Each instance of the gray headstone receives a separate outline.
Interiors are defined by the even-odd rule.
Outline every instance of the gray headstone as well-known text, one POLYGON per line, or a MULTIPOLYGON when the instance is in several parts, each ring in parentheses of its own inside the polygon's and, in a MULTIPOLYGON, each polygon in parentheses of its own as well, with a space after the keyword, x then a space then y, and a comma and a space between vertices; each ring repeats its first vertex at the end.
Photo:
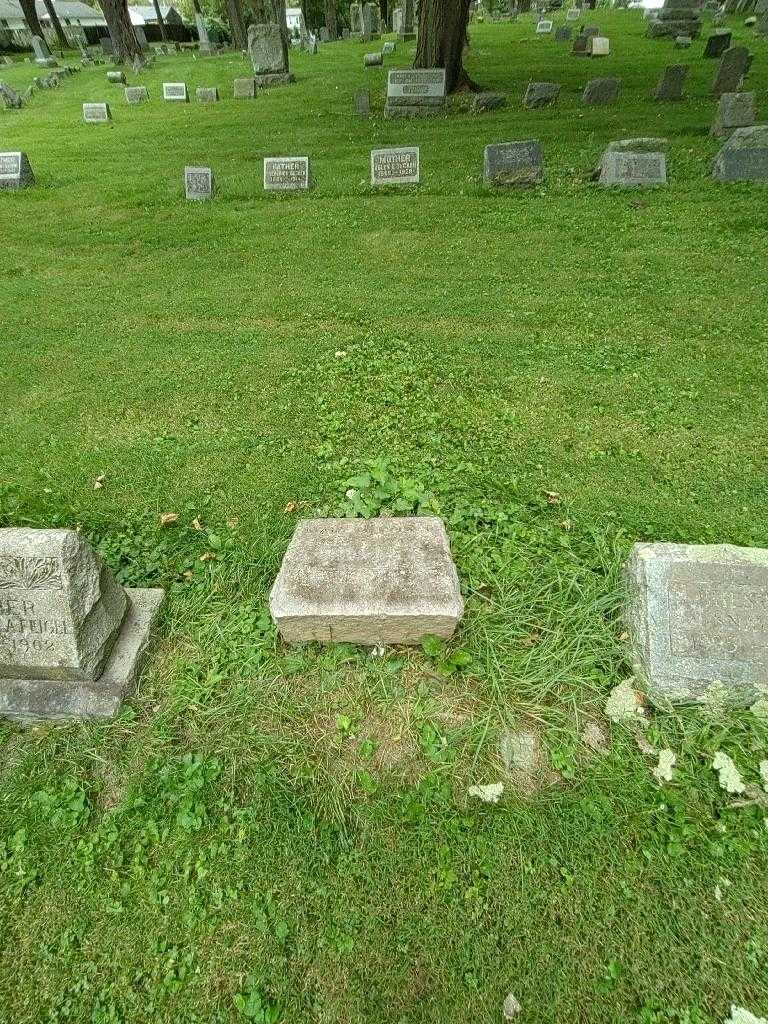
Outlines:
POLYGON ((507 102, 507 98, 505 94, 486 92, 481 93, 476 93, 472 95, 470 108, 472 112, 477 113, 494 110, 506 106, 507 102))
POLYGON ((582 96, 582 102, 586 105, 592 106, 611 105, 617 101, 621 86, 620 80, 613 77, 591 79, 585 87, 582 96))
POLYGON ((143 26, 134 26, 134 32, 138 43, 142 50, 146 50, 150 48, 148 42, 143 26))
POLYGON ((689 69, 688 65, 676 64, 665 67, 653 95, 654 99, 658 101, 677 101, 682 99, 684 85, 689 69))
POLYGON ((309 188, 309 157, 266 157, 264 161, 264 190, 289 191, 305 190, 309 188))
POLYGON ((186 83, 182 82, 173 82, 163 83, 163 99, 167 101, 176 102, 188 102, 188 93, 186 83))
POLYGON ((712 93, 717 97, 726 92, 734 92, 738 91, 750 62, 748 49, 743 46, 734 46, 727 49, 723 54, 713 85, 712 93))
POLYGON ((322 26, 319 31, 320 42, 327 43, 331 41, 329 29, 325 26, 322 26))
POLYGON ((610 142, 602 154, 599 162, 592 175, 592 180, 598 180, 601 174, 603 161, 608 154, 613 153, 665 153, 668 146, 668 139, 659 137, 634 137, 610 142))
POLYGON ((634 544, 627 566, 627 616, 634 668, 654 704, 663 706, 705 701, 710 690, 724 691, 734 704, 749 704, 766 691, 768 676, 768 556, 767 550, 720 545, 657 544, 634 544))
POLYGON ((133 105, 149 101, 149 96, 147 87, 143 86, 132 86, 125 88, 124 93, 125 99, 127 103, 133 105))
POLYGON ((717 114, 711 130, 711 134, 720 137, 728 136, 736 128, 753 126, 756 120, 755 99, 755 92, 747 92, 743 93, 725 93, 720 96, 718 103, 717 114))
POLYGON ((731 46, 732 32, 725 30, 719 30, 707 39, 703 56, 709 58, 718 58, 731 46))
POLYGON ((102 52, 105 55, 111 56, 114 52, 114 48, 112 40, 110 36, 104 36, 106 37, 101 37, 99 41, 101 46, 102 52))
POLYGON ((23 105, 23 99, 17 92, 4 82, 0 81, 0 99, 7 109, 20 109, 23 105))
POLYGON ((368 53, 364 55, 364 67, 368 67, 381 66, 383 63, 383 56, 381 52, 377 52, 375 53, 368 53))
POLYGON ((80 534, 71 530, 40 530, 13 528, 0 530, 0 715, 26 721, 67 718, 112 717, 136 680, 140 659, 147 645, 150 628, 162 600, 162 591, 125 591, 80 534))
POLYGON ((198 102, 209 103, 218 102, 219 98, 218 87, 198 87, 196 90, 196 98, 198 102))
POLYGON ((109 84, 119 84, 126 85, 126 80, 124 72, 120 71, 108 71, 106 77, 109 84))
POLYGON ((371 151, 371 185, 407 184, 418 183, 420 179, 420 156, 418 147, 402 147, 396 148, 375 150, 371 151))
POLYGON ((571 51, 572 55, 585 57, 589 57, 588 50, 589 37, 581 33, 574 38, 571 51))
POLYGON ((213 198, 214 188, 214 177, 211 169, 206 167, 193 167, 187 166, 184 171, 185 195, 187 200, 208 200, 213 198))
POLYGON ((675 48, 680 49, 686 49, 691 47, 692 41, 691 37, 686 35, 681 35, 676 37, 674 42, 675 48))
POLYGON ((419 644, 427 634, 450 638, 463 613, 463 602, 446 532, 441 520, 429 517, 307 520, 298 524, 269 597, 270 611, 284 640, 295 644, 314 640, 324 643, 345 642, 371 646, 386 644, 419 644))
POLYGON ((360 90, 355 93, 355 105, 356 113, 363 117, 368 117, 370 114, 370 94, 369 90, 360 90))
POLYGON ((288 52, 279 24, 274 23, 250 25, 248 32, 248 51, 258 86, 267 85, 286 84, 294 80, 289 71, 288 52))
POLYGON ((664 153, 620 152, 613 151, 603 154, 599 183, 606 187, 614 186, 629 188, 644 187, 652 187, 666 184, 666 159, 664 153))
POLYGON ((556 42, 569 42, 572 38, 572 29, 570 25, 564 25, 558 27, 555 32, 555 36, 554 37, 556 42))
POLYGON ((720 181, 768 181, 768 125, 757 125, 750 127, 736 128, 717 156, 713 166, 713 179, 720 181))
POLYGON ((360 35, 362 32, 362 4, 354 2, 350 6, 349 12, 350 20, 350 30, 352 35, 360 35))
POLYGON ((566 13, 566 21, 578 21, 581 17, 582 12, 580 8, 569 8, 566 13))
POLYGON ((0 190, 13 190, 33 185, 35 181, 33 172, 27 156, 24 152, 0 152, 0 190))
POLYGON ((233 97, 236 99, 250 99, 255 98, 256 92, 256 82, 252 76, 247 78, 235 78, 233 85, 233 97))
POLYGON ((383 55, 390 55, 395 52, 396 44, 391 41, 383 43, 382 52, 383 55))
POLYGON ((497 186, 530 186, 540 183, 543 179, 543 158, 541 144, 535 140, 486 145, 484 152, 484 180, 486 184, 497 186))
POLYGON ((55 67, 57 63, 53 57, 49 48, 45 40, 38 36, 33 35, 31 39, 34 55, 35 62, 38 66, 45 67, 55 67))
POLYGON ((553 27, 553 23, 551 20, 543 19, 537 23, 536 30, 536 34, 548 34, 552 32, 553 27))
POLYGON ((111 113, 108 103, 83 103, 82 107, 83 113, 83 118, 86 123, 100 124, 107 123, 111 120, 111 113))
POLYGON ((412 69, 392 70, 388 73, 387 96, 385 110, 385 117, 420 116, 427 116, 443 112, 446 104, 446 69, 434 69, 412 69))
POLYGON ((550 82, 529 82, 523 98, 523 106, 528 109, 535 109, 553 105, 556 101, 559 95, 561 88, 559 84, 550 82))

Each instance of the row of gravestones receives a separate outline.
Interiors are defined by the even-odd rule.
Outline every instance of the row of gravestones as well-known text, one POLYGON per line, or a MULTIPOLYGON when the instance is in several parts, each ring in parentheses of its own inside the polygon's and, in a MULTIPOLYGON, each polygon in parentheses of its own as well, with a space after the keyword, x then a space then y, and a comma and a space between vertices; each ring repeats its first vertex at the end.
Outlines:
MULTIPOLYGON (((79 532, 62 529, 0 528, 0 715, 25 723, 45 720, 112 718, 136 684, 164 598, 163 590, 123 588, 79 532)), ((348 643, 371 647, 420 644, 428 636, 450 639, 465 612, 460 583, 444 524, 437 518, 311 519, 298 523, 269 596, 270 613, 285 643, 348 643)), ((624 620, 636 674, 657 707, 705 701, 711 689, 742 706, 768 695, 768 550, 721 545, 634 544, 625 568, 624 620)))

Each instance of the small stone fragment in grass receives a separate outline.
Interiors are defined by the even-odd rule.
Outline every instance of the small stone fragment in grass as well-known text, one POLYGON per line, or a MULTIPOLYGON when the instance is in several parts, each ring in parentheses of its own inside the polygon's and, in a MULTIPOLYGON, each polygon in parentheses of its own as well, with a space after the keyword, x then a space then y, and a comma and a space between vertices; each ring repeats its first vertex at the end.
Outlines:
POLYGON ((504 790, 503 782, 484 785, 474 785, 468 788, 468 796, 478 798, 483 802, 495 804, 499 802, 504 790))
POLYGON ((513 993, 509 993, 504 1000, 502 1011, 504 1021, 508 1021, 512 1020, 523 1011, 521 1005, 513 993))
POLYGON ((732 1005, 730 1017, 725 1020, 722 1024, 768 1024, 768 1019, 764 1017, 757 1017, 749 1011, 743 1008, 732 1005))
POLYGON ((717 751, 714 756, 712 764, 712 768, 717 771, 719 775, 719 783, 720 787, 730 794, 742 794, 745 789, 744 783, 738 770, 732 759, 722 751, 717 751))
POLYGON ((658 751, 658 765, 652 771, 652 773, 660 785, 672 781, 673 771, 676 761, 676 756, 672 750, 666 748, 658 751))
POLYGON ((594 752, 604 754, 608 751, 610 744, 610 739, 607 730, 597 722, 589 722, 582 731, 581 735, 581 739, 584 745, 594 752))
POLYGON ((612 689, 605 707, 605 714, 612 721, 618 724, 626 724, 632 722, 638 722, 645 723, 645 711, 642 695, 634 689, 633 684, 634 680, 630 678, 612 689))

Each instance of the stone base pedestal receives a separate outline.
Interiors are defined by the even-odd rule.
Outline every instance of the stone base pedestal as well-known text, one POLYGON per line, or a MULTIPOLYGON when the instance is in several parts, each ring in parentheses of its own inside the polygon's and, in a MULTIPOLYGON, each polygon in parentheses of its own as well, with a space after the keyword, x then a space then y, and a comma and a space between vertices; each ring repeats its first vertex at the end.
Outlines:
POLYGON ((44 721, 73 721, 95 719, 110 719, 116 716, 124 698, 134 690, 150 641, 152 628, 165 596, 163 589, 125 589, 128 605, 118 636, 101 676, 94 682, 59 681, 26 679, 17 680, 0 678, 0 716, 26 724, 44 721))
POLYGON ((445 105, 396 105, 386 104, 384 108, 384 117, 390 119, 423 117, 434 117, 445 113, 446 109, 445 105))
POLYGON ((254 79, 257 87, 261 88, 280 85, 290 84, 295 82, 295 76, 291 73, 273 73, 269 74, 255 74, 254 79))

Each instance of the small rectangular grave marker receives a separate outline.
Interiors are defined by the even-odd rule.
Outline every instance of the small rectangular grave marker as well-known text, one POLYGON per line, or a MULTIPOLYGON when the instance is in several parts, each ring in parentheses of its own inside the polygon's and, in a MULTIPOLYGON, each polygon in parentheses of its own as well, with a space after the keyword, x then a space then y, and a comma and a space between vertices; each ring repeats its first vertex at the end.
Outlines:
POLYGON ((133 105, 148 101, 149 99, 148 89, 144 86, 132 86, 125 88, 124 93, 125 99, 127 103, 133 105))
POLYGON ((167 101, 182 102, 188 102, 188 95, 186 83, 182 82, 172 83, 163 83, 163 99, 167 101))
POLYGON ((368 53, 364 55, 364 67, 374 67, 383 65, 383 56, 381 52, 377 52, 373 53, 368 53))
POLYGON ((111 121, 111 113, 108 103, 83 103, 82 108, 84 121, 87 123, 102 124, 111 121))
POLYGON ((109 84, 120 84, 125 85, 126 81, 124 72, 120 71, 108 71, 106 77, 109 84))
POLYGON ((355 93, 355 105, 356 113, 362 117, 368 117, 370 114, 370 94, 369 90, 362 90, 355 93))
POLYGON ((411 69, 391 70, 388 75, 387 96, 385 110, 385 117, 416 116, 426 116, 439 113, 446 107, 446 69, 411 69))
POLYGON ((233 97, 236 99, 250 99, 255 98, 256 92, 256 83, 253 77, 234 78, 233 89, 233 97))
POLYGON ((212 170, 207 167, 194 167, 186 166, 184 173, 186 200, 207 200, 212 199, 214 190, 214 180, 212 170))
POLYGON ((591 57, 600 57, 610 55, 610 43, 608 38, 596 35, 589 38, 588 47, 588 52, 591 57))
POLYGON ((17 189, 33 185, 35 179, 27 155, 23 152, 0 152, 0 190, 6 190, 17 189))
POLYGON ((531 186, 543 181, 543 158, 541 144, 535 140, 524 141, 487 145, 484 151, 484 179, 487 184, 497 186, 531 186))
POLYGON ((404 184, 418 183, 420 179, 420 152, 418 147, 402 147, 398 148, 375 150, 371 151, 371 185, 404 184))
POLYGON ((196 98, 198 102, 209 103, 218 102, 219 98, 218 87, 198 87, 196 90, 196 98))
POLYGON ((309 157, 266 157, 264 161, 264 190, 304 190, 309 188, 309 157))
POLYGON ((607 151, 603 156, 599 181, 602 186, 637 187, 652 187, 666 184, 666 159, 664 153, 650 153, 607 151))
POLYGON ((578 21, 581 17, 581 10, 578 8, 570 8, 566 13, 566 21, 578 21))
POLYGON ((537 23, 536 30, 536 34, 548 34, 552 32, 553 27, 553 23, 551 20, 543 19, 537 23))

